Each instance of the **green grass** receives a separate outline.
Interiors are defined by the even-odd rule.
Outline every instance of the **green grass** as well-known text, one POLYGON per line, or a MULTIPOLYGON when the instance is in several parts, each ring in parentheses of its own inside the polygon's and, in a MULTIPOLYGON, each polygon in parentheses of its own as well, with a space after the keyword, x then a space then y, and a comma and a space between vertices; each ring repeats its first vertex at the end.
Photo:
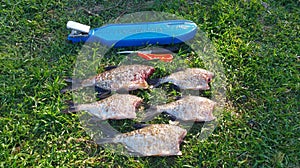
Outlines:
POLYGON ((1 100, 0 109, 0 167, 48 167, 52 166, 67 167, 185 167, 299 167, 300 151, 299 74, 300 31, 299 20, 300 6, 299 1, 261 1, 257 0, 229 1, 222 0, 216 1, 205 0, 200 2, 188 1, 151 1, 143 2, 130 0, 126 1, 92 1, 88 2, 58 1, 51 0, 38 3, 34 1, 3 1, 0 8, 1 41, 0 50, 0 96, 1 100), (60 90, 65 87, 64 77, 71 76, 77 55, 83 44, 70 44, 66 42, 66 36, 69 32, 65 27, 67 20, 75 20, 95 27, 128 13, 147 10, 152 10, 173 13, 196 22, 201 30, 205 31, 216 48, 225 69, 227 80, 227 105, 223 113, 224 116, 211 136, 204 141, 200 141, 189 133, 180 147, 184 156, 172 157, 153 157, 137 158, 118 155, 93 143, 91 139, 83 129, 76 114, 72 115, 61 114, 60 110, 66 107, 65 100, 71 99, 70 95, 61 94, 60 90))

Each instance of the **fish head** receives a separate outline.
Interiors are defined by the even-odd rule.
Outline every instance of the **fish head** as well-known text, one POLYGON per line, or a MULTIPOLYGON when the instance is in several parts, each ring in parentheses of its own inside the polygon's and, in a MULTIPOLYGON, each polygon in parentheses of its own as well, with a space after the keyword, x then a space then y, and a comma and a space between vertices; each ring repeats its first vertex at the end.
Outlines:
POLYGON ((179 127, 179 136, 178 141, 180 144, 182 142, 184 138, 187 134, 187 130, 183 129, 184 128, 180 128, 179 126, 176 127, 179 127))
POLYGON ((214 73, 211 72, 207 70, 199 68, 196 69, 197 73, 196 71, 197 74, 201 74, 201 76, 205 79, 207 83, 211 82, 214 77, 214 73))
POLYGON ((209 83, 205 77, 203 80, 203 77, 200 77, 200 81, 202 81, 199 83, 202 83, 198 86, 200 87, 196 89, 206 90, 209 90, 210 88, 209 83))
POLYGON ((140 67, 136 72, 134 76, 134 79, 130 82, 128 86, 128 90, 144 89, 148 89, 149 87, 149 86, 145 79, 147 79, 152 73, 153 75, 153 73, 155 69, 153 67, 149 66, 145 66, 147 65, 140 67))
POLYGON ((212 80, 214 78, 214 74, 212 72, 205 70, 201 69, 201 77, 199 77, 205 80, 205 82, 203 84, 203 88, 201 89, 207 90, 211 89, 210 88, 209 84, 212 80))
POLYGON ((206 115, 205 121, 212 121, 216 119, 216 117, 211 113, 210 113, 206 115))
POLYGON ((143 99, 139 98, 140 97, 135 97, 133 101, 133 106, 136 107, 137 107, 142 103, 143 99))
POLYGON ((213 114, 214 108, 215 110, 216 103, 210 100, 207 102, 208 109, 209 109, 205 114, 205 121, 212 121, 216 119, 216 118, 213 114))
POLYGON ((153 67, 149 66, 144 65, 146 66, 141 67, 136 71, 134 76, 134 80, 147 79, 152 73, 153 75, 153 73, 155 69, 153 67))
POLYGON ((210 72, 205 74, 204 73, 204 77, 207 82, 210 83, 214 77, 214 74, 210 72))
POLYGON ((146 66, 144 72, 144 79, 146 79, 151 75, 152 75, 155 70, 154 67, 148 66, 146 66))
POLYGON ((209 83, 206 78, 206 77, 201 74, 200 75, 198 74, 193 77, 197 79, 193 79, 195 80, 192 82, 195 82, 190 84, 193 86, 195 87, 191 89, 194 90, 209 90, 210 88, 209 83), (197 84, 196 85, 196 86, 193 85, 197 84))
MULTIPOLYGON (((180 81, 184 80, 186 82, 183 84, 184 83, 180 84, 185 86, 179 86, 182 88, 186 87, 184 88, 195 90, 209 90, 210 88, 209 84, 212 80, 214 76, 215 75, 211 72, 204 69, 198 68, 187 68, 186 70, 177 72, 169 76, 172 76, 171 78, 169 77, 167 80, 171 81, 171 79, 175 79, 175 81, 180 81)), ((175 84, 173 80, 172 82, 176 85, 176 82, 175 84)))

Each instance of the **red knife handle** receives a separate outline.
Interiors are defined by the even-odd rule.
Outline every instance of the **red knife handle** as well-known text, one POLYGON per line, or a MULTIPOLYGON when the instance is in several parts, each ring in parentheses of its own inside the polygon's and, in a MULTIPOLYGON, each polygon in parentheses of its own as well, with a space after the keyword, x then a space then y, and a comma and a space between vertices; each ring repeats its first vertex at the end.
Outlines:
POLYGON ((160 60, 164 62, 171 62, 173 58, 173 55, 171 54, 147 54, 139 52, 137 53, 138 55, 139 56, 147 60, 159 59, 160 60))

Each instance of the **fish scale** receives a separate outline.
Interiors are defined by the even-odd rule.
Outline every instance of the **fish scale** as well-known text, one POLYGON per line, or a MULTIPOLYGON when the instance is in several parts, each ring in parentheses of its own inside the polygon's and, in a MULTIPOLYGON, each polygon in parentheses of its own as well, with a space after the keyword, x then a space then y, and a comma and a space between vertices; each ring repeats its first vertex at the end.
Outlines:
POLYGON ((105 99, 95 102, 87 104, 80 104, 76 106, 71 108, 70 112, 83 111, 87 111, 101 120, 114 119, 131 119, 136 118, 136 108, 142 101, 142 99, 134 95, 126 94, 115 94, 105 99))
POLYGON ((123 89, 129 91, 139 89, 147 89, 149 86, 146 80, 154 71, 154 67, 149 66, 145 65, 134 64, 132 65, 122 65, 120 66, 104 72, 87 79, 81 80, 66 79, 67 82, 72 82, 72 88, 66 88, 62 90, 61 89, 61 93, 64 93, 68 91, 72 91, 91 86, 98 86, 98 87, 107 91, 117 91, 123 89))
POLYGON ((157 86, 164 83, 171 83, 178 86, 178 87, 182 89, 201 90, 206 90, 210 89, 209 85, 208 84, 212 79, 214 76, 215 75, 211 72, 200 68, 187 68, 187 69, 173 73, 168 76, 161 79, 159 81, 155 86, 157 86))
POLYGON ((180 150, 180 143, 187 133, 187 131, 181 127, 169 124, 153 124, 143 128, 126 133, 117 135, 112 138, 104 138, 96 142, 99 144, 110 143, 120 143, 124 145, 131 153, 142 156, 163 156, 178 155, 182 155, 182 152, 180 150))
POLYGON ((211 121, 216 119, 217 118, 212 115, 214 108, 216 104, 215 102, 207 98, 198 96, 185 96, 183 98, 173 102, 162 105, 159 105, 148 109, 142 118, 143 121, 148 121, 150 120, 157 115, 163 112, 165 112, 173 116, 177 119, 185 121, 197 121, 195 122, 211 121))
POLYGON ((145 79, 147 78, 154 72, 154 68, 150 66, 142 65, 123 65, 121 66, 116 68, 109 71, 106 71, 100 74, 95 77, 95 84, 99 87, 107 90, 111 90, 115 91, 119 89, 124 88, 128 90, 132 90, 142 88, 144 89, 149 87, 145 79))

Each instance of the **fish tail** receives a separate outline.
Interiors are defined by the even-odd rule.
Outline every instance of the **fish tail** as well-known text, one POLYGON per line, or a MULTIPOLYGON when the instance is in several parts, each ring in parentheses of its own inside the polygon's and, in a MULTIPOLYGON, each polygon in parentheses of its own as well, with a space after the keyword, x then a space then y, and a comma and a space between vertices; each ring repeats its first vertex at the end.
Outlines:
POLYGON ((95 79, 93 78, 91 78, 83 80, 70 78, 65 78, 67 79, 63 79, 67 82, 73 84, 70 86, 66 87, 66 88, 61 90, 61 93, 64 93, 68 91, 72 91, 77 90, 83 87, 86 87, 95 85, 95 79))
POLYGON ((73 102, 69 102, 69 108, 61 111, 61 113, 74 113, 79 111, 78 105, 77 107, 73 102))
POLYGON ((95 142, 100 145, 103 144, 112 143, 113 142, 113 138, 102 138, 95 141, 95 142))
POLYGON ((110 138, 114 137, 119 134, 121 134, 116 130, 106 121, 100 121, 100 119, 97 123, 97 125, 103 134, 104 134, 108 137, 110 138))
POLYGON ((75 84, 82 83, 84 80, 77 79, 68 77, 69 78, 65 78, 64 80, 65 82, 75 84))
POLYGON ((98 137, 100 138, 95 139, 95 142, 100 145, 103 144, 114 143, 114 140, 117 135, 121 134, 116 130, 106 121, 104 121, 96 117, 93 117, 89 122, 89 124, 93 125, 94 128, 100 129, 103 135, 103 137, 98 137))
POLYGON ((67 78, 65 78, 64 81, 69 83, 73 83, 73 79, 69 77, 67 78))
POLYGON ((150 108, 146 110, 146 111, 142 117, 142 122, 146 122, 152 120, 153 118, 161 113, 162 112, 158 111, 157 107, 150 107, 150 108))
POLYGON ((67 109, 61 111, 61 113, 75 113, 79 111, 78 108, 74 106, 75 107, 70 107, 67 109))
POLYGON ((72 86, 69 86, 65 88, 60 91, 60 93, 65 93, 72 90, 72 86))
POLYGON ((70 83, 72 84, 68 86, 60 91, 62 93, 66 93, 66 92, 75 90, 79 87, 78 86, 76 87, 74 86, 80 84, 82 81, 78 79, 69 78, 65 78, 64 81, 68 83, 70 83))

